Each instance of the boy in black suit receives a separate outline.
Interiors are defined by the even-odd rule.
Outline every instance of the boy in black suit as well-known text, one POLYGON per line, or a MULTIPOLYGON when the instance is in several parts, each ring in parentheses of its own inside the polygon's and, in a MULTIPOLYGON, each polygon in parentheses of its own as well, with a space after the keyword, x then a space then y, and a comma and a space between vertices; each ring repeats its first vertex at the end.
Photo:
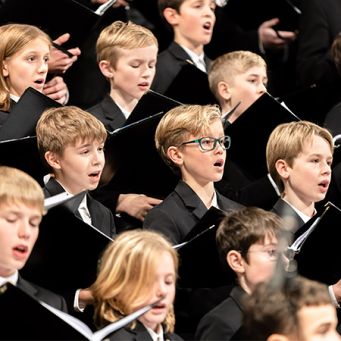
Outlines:
MULTIPOLYGON (((45 111, 39 120, 36 127, 37 141, 40 152, 50 169, 52 174, 45 186, 44 191, 46 197, 52 196, 61 193, 65 191, 71 195, 76 195, 83 191, 94 190, 98 185, 105 164, 104 151, 104 144, 107 137, 107 133, 104 126, 100 121, 90 114, 79 108, 74 106, 67 106, 58 108, 52 108, 45 111)), ((75 214, 86 222, 94 226, 110 237, 115 234, 115 228, 113 218, 111 212, 87 193, 82 199, 78 207, 75 208, 75 214)))
MULTIPOLYGON (((210 42, 215 22, 215 1, 211 0, 203 0, 198 3, 194 0, 158 0, 159 9, 165 20, 172 28, 174 35, 174 39, 170 46, 159 55, 156 67, 156 73, 154 81, 151 89, 164 94, 184 65, 191 64, 197 67, 201 72, 206 73, 209 67, 210 61, 204 53, 204 46, 210 42)), ((198 86, 198 84, 194 84, 188 78, 188 88, 198 86)))
MULTIPOLYGON (((96 43, 96 52, 99 69, 110 84, 110 93, 106 94, 103 100, 87 110, 100 120, 105 126, 108 131, 113 131, 123 126, 143 95, 149 90, 155 74, 155 67, 158 49, 158 41, 151 31, 144 27, 130 22, 115 21, 110 25, 103 29, 96 43)), ((137 219, 136 224, 138 228, 138 221, 143 221, 144 217, 151 208, 161 202, 159 199, 134 193, 117 193, 110 182, 107 186, 103 186, 94 193, 97 199, 109 208, 114 213, 124 213, 137 219)), ((117 227, 123 224, 122 220, 117 219, 117 227)))
MULTIPOLYGON (((93 190, 97 187, 105 164, 104 151, 104 145, 107 135, 104 125, 92 115, 75 106, 65 106, 58 108, 52 108, 45 111, 40 118, 37 124, 36 131, 38 145, 40 152, 50 169, 52 174, 45 186, 44 193, 47 198, 65 191, 71 195, 75 195, 85 191, 93 190)), ((111 211, 87 193, 81 197, 74 209, 74 214, 87 223, 94 226, 109 237, 113 237, 116 231, 111 211)), ((91 294, 86 290, 80 290, 76 295, 73 308, 82 310, 86 303, 91 303, 91 294)))
POLYGON ((48 290, 27 281, 21 277, 18 271, 24 267, 26 262, 30 255, 39 234, 39 225, 44 214, 44 197, 42 189, 36 181, 27 174, 17 169, 3 166, 0 169, 0 286, 7 282, 17 286, 31 296, 67 313, 66 301, 62 297, 48 290))
POLYGON ((251 294, 256 284, 267 280, 271 277, 276 266, 279 253, 278 250, 278 240, 280 232, 280 219, 274 213, 265 211, 259 208, 250 207, 228 214, 221 223, 217 231, 216 238, 219 252, 223 261, 228 263, 229 267, 234 271, 237 277, 238 284, 233 287, 229 297, 209 312, 201 319, 196 332, 195 340, 231 340, 242 325, 243 307, 243 295, 251 294))
POLYGON ((197 105, 181 105, 165 113, 158 125, 155 135, 156 148, 163 159, 181 179, 172 193, 166 197, 162 203, 154 208, 148 213, 144 222, 144 227, 160 231, 170 238, 174 244, 181 243, 189 232, 204 215, 212 205, 225 211, 242 208, 239 204, 219 194, 214 188, 214 182, 220 180, 223 174, 226 157, 226 151, 230 145, 230 138, 224 134, 220 111, 217 106, 209 105, 205 106, 197 105))

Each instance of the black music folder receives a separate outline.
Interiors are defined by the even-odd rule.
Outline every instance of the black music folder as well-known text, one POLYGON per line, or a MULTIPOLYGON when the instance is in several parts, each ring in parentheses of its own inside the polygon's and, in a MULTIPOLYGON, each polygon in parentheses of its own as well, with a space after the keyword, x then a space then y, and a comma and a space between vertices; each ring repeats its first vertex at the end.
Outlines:
POLYGON ((70 33, 71 37, 62 47, 69 48, 79 46, 84 42, 95 27, 97 26, 106 10, 110 8, 110 6, 102 11, 96 12, 94 9, 87 6, 91 2, 70 0, 11 0, 6 2, 1 6, 0 17, 0 24, 15 23, 23 23, 37 26, 49 34, 52 40, 65 33, 70 33))
POLYGON ((298 116, 292 112, 270 95, 266 93, 256 100, 239 118, 225 128, 225 133, 231 137, 231 146, 227 153, 227 159, 232 161, 237 164, 244 174, 252 180, 259 179, 267 174, 266 157, 266 147, 269 136, 275 127, 280 124, 300 120, 298 116))
POLYGON ((216 232, 220 223, 227 213, 212 206, 185 238, 184 242, 173 247, 179 250, 178 251, 180 257, 179 276, 178 283, 180 287, 187 288, 213 288, 233 283, 235 277, 228 265, 223 263, 219 256, 216 243, 216 232))
POLYGON ((72 212, 76 203, 80 202, 84 195, 83 192, 75 196, 65 202, 51 208, 43 218, 40 227, 40 231, 37 241, 30 257, 25 267, 21 272, 25 278, 41 286, 61 294, 69 290, 74 290, 80 288, 86 288, 92 284, 96 278, 98 260, 111 239, 96 228, 86 223, 72 212))
POLYGON ((155 305, 159 303, 159 300, 153 303, 143 307, 132 313, 114 322, 109 324, 98 331, 94 332, 80 320, 45 303, 37 300, 29 295, 24 291, 9 283, 6 283, 0 287, 0 313, 1 327, 0 340, 79 340, 102 341, 107 336, 130 323, 151 309, 155 305))
POLYGON ((40 157, 40 154, 37 145, 37 141, 35 136, 26 137, 17 139, 2 141, 0 141, 0 165, 12 167, 17 168, 27 173, 31 176, 43 187, 43 178, 48 172, 43 163, 40 157))
POLYGON ((59 107, 62 105, 31 87, 28 87, 13 108, 4 124, 0 130, 0 141, 22 138, 28 136, 34 136, 36 125, 41 115, 46 108, 59 107))
POLYGON ((114 163, 112 166, 115 170, 111 181, 106 185, 122 193, 141 193, 159 198, 163 198, 169 194, 175 187, 178 180, 176 176, 161 158, 156 149, 154 141, 155 130, 164 112, 159 113, 118 129, 111 133, 107 141, 105 148, 111 155, 107 157, 108 161, 114 163))
POLYGON ((177 106, 183 104, 171 98, 161 94, 150 89, 146 94, 143 95, 134 109, 126 121, 124 125, 125 126, 156 114, 161 112, 165 113, 170 110, 177 106))
POLYGON ((174 79, 165 92, 165 95, 182 103, 187 104, 199 104, 203 105, 210 104, 215 104, 217 103, 213 95, 210 90, 209 85, 207 73, 204 72, 197 68, 192 62, 188 62, 188 63, 184 65, 174 79))
POLYGON ((333 284, 341 278, 341 270, 338 264, 341 235, 341 209, 329 201, 319 212, 295 233, 295 242, 296 250, 294 259, 296 259, 298 271, 300 275, 328 284, 333 284), (302 236, 302 242, 297 239, 302 236))

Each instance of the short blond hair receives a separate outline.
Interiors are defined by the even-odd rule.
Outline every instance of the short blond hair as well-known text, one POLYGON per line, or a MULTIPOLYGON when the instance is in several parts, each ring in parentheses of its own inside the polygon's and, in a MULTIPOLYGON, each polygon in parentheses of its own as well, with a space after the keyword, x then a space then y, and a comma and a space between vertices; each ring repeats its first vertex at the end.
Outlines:
MULTIPOLYGON (((175 276, 177 275, 178 263, 178 254, 173 248, 170 242, 162 235, 154 231, 149 231, 137 229, 121 233, 106 249, 100 261, 100 267, 97 279, 91 288, 95 299, 95 319, 98 325, 102 325, 109 322, 113 322, 133 312, 136 308, 144 304, 150 293, 150 288, 153 283, 160 255, 164 252, 169 253, 173 260, 175 276)), ((168 314, 164 323, 167 332, 174 332, 175 319, 173 309, 168 314)))
POLYGON ((43 191, 38 182, 31 177, 31 176, 20 170, 15 168, 4 166, 0 166, 0 205, 24 204, 28 206, 36 208, 40 211, 42 215, 45 213, 44 206, 44 196, 43 191))
POLYGON ((129 50, 137 48, 142 48, 154 45, 158 48, 158 41, 152 32, 148 29, 140 25, 129 22, 115 21, 110 25, 103 29, 97 41, 96 47, 97 61, 105 60, 109 61, 112 66, 115 66, 120 54, 119 49, 127 49, 129 50))
MULTIPOLYGON (((49 47, 52 43, 50 38, 47 34, 37 27, 35 26, 23 24, 8 24, 0 26, 0 66, 8 58, 12 56, 22 49, 29 43, 33 40, 39 39, 45 40, 49 47)), ((2 72, 0 74, 0 110, 8 111, 10 107, 10 92, 9 88, 8 83, 2 72)))
POLYGON ((219 107, 215 105, 181 105, 172 109, 165 114, 160 121, 157 127, 155 135, 155 141, 156 147, 163 160, 174 170, 177 169, 176 165, 168 158, 167 153, 168 148, 172 146, 178 147, 189 135, 205 134, 209 129, 212 123, 217 120, 221 120, 221 113, 219 107))
POLYGON ((265 60, 259 55, 250 51, 245 51, 241 50, 227 53, 220 56, 213 61, 210 67, 208 75, 210 90, 214 95, 216 99, 220 99, 219 98, 218 86, 219 82, 224 81, 229 83, 233 82, 235 76, 245 72, 251 68, 257 66, 264 67, 267 71, 267 66, 265 60))
POLYGON ((290 167, 292 167, 294 160, 303 150, 305 143, 309 142, 314 136, 318 136, 324 139, 328 144, 332 153, 333 153, 334 149, 333 137, 328 130, 308 121, 293 121, 295 122, 286 123, 278 125, 271 133, 267 143, 266 150, 267 169, 273 179, 278 187, 281 193, 284 191, 284 185, 282 180, 276 169, 276 162, 281 159, 287 162, 290 167))
POLYGON ((52 108, 45 110, 38 121, 36 128, 37 141, 39 149, 43 154, 48 151, 54 152, 59 155, 63 154, 64 150, 67 145, 74 145, 78 141, 88 140, 93 141, 105 141, 107 137, 107 132, 102 122, 98 120, 95 116, 75 106, 63 106, 65 107, 52 108))

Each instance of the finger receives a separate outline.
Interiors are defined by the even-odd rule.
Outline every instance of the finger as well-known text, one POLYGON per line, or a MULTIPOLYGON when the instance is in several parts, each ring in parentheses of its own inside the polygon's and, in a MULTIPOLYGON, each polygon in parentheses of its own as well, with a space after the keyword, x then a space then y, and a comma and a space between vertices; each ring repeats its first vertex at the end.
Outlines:
POLYGON ((261 26, 264 27, 271 27, 278 24, 279 23, 279 19, 278 18, 274 18, 272 19, 271 19, 267 21, 263 22, 261 26))
POLYGON ((54 40, 53 42, 59 45, 61 45, 65 43, 65 42, 69 40, 70 36, 70 34, 69 33, 65 33, 63 34, 54 40))

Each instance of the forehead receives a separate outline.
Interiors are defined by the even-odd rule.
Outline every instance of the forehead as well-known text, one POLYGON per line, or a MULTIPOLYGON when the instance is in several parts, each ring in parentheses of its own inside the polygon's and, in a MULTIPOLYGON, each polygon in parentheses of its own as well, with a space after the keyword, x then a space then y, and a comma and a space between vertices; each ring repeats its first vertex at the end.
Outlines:
POLYGON ((316 135, 312 135, 312 136, 304 140, 303 144, 302 145, 302 153, 316 153, 318 154, 324 151, 332 153, 332 150, 330 145, 327 140, 320 136, 316 135))
POLYGON ((298 316, 301 333, 305 334, 310 333, 310 334, 317 333, 317 329, 322 325, 326 324, 327 325, 331 324, 334 329, 337 323, 336 311, 334 307, 330 304, 324 304, 320 305, 310 306, 305 306, 301 308, 298 312, 298 316))

